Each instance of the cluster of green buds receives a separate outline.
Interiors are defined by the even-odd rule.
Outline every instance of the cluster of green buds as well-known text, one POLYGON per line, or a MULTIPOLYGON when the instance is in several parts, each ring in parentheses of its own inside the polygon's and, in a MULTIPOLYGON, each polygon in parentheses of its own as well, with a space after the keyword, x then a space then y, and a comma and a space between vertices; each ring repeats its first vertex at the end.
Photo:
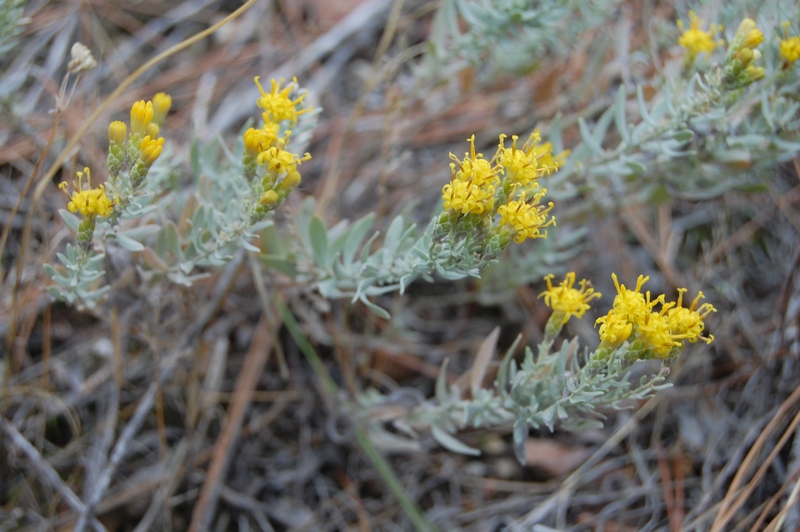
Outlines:
POLYGON ((522 147, 518 147, 518 137, 513 135, 511 147, 505 147, 506 135, 500 135, 497 151, 489 161, 480 153, 476 153, 474 134, 469 140, 470 150, 461 161, 451 153, 451 180, 442 188, 444 210, 437 220, 433 231, 434 244, 455 243, 466 246, 466 251, 480 260, 491 259, 499 255, 511 241, 521 243, 527 239, 546 238, 546 228, 555 224, 555 218, 549 215, 554 203, 543 203, 547 190, 539 185, 538 179, 557 170, 559 163, 569 154, 565 152, 553 157, 551 143, 539 144, 540 138, 538 132, 533 132, 522 147))
POLYGON ((151 101, 138 101, 133 104, 130 114, 130 135, 125 123, 121 121, 115 121, 110 124, 108 129, 109 145, 107 162, 110 179, 117 179, 127 162, 130 175, 131 187, 134 191, 143 183, 150 168, 163 151, 164 138, 159 136, 160 129, 171 106, 172 101, 170 96, 164 93, 157 93, 151 101))
POLYGON ((245 175, 252 187, 257 198, 257 203, 252 212, 251 221, 255 222, 263 218, 271 211, 278 207, 299 184, 302 179, 297 167, 302 163, 310 159, 311 155, 307 153, 301 156, 293 152, 287 147, 291 138, 291 130, 297 123, 299 116, 312 111, 312 107, 306 107, 303 102, 308 92, 299 88, 296 80, 281 89, 283 80, 271 80, 271 87, 269 92, 264 91, 257 76, 255 80, 261 94, 256 103, 263 110, 262 117, 263 122, 260 128, 249 128, 243 135, 244 144, 243 163, 245 175))
MULTIPOLYGON (((716 309, 709 303, 699 304, 704 295, 701 291, 688 307, 683 307, 683 295, 688 291, 684 288, 678 289, 678 302, 667 302, 664 293, 652 299, 651 292, 641 293, 642 287, 650 278, 642 275, 638 277, 636 287, 632 290, 619 283, 616 274, 611 274, 618 292, 607 314, 597 319, 601 343, 592 357, 592 364, 599 366, 604 365, 612 352, 621 348, 626 359, 630 361, 649 359, 671 360, 678 356, 685 342, 696 343, 699 339, 711 344, 713 335, 704 336, 704 319, 716 309)), ((545 277, 548 289, 540 295, 548 306, 554 310, 546 326, 546 339, 552 341, 571 316, 580 318, 589 308, 589 301, 600 296, 587 280, 581 280, 578 289, 574 288, 575 274, 571 271, 560 284, 554 287, 551 283, 552 275, 545 277)))
POLYGON ((727 88, 736 89, 744 87, 765 76, 765 69, 757 64, 761 58, 761 52, 756 49, 764 40, 763 34, 757 27, 755 22, 749 18, 745 18, 740 24, 728 48, 724 70, 724 82, 727 88))

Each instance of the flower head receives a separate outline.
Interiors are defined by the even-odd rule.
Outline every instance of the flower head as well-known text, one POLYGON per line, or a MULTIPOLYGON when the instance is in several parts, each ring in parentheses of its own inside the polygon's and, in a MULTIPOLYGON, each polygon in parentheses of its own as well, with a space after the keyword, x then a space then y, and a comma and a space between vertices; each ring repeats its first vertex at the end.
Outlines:
POLYGON ((164 137, 161 137, 153 139, 148 135, 143 138, 141 144, 141 149, 139 159, 146 167, 150 167, 161 154, 163 150, 164 137))
POLYGON ((120 145, 124 143, 127 130, 126 123, 119 121, 114 121, 109 124, 108 132, 109 142, 115 144, 120 145))
POLYGON ((677 304, 669 306, 666 313, 670 328, 677 336, 688 340, 689 342, 694 343, 699 339, 705 340, 707 344, 713 342, 713 335, 706 337, 702 336, 704 325, 703 321, 708 314, 717 310, 710 304, 706 302, 698 307, 699 301, 705 297, 702 292, 698 292, 697 296, 692 302, 689 308, 682 307, 682 301, 683 295, 687 290, 684 288, 680 288, 677 304))
POLYGON ((171 96, 163 92, 159 92, 154 96, 152 101, 153 107, 153 113, 152 122, 153 122, 160 126, 163 125, 165 119, 171 107, 172 101, 171 96))
POLYGON ((245 132, 243 136, 245 151, 246 155, 254 159, 262 152, 276 145, 278 137, 279 128, 278 124, 270 123, 266 123, 261 129, 250 128, 245 132))
POLYGON ((463 214, 471 213, 480 215, 493 212, 494 206, 494 187, 482 188, 472 182, 466 181, 454 180, 444 186, 442 190, 442 196, 445 209, 450 209, 456 212, 463 214))
POLYGON ((785 39, 783 40, 779 39, 780 54, 785 62, 785 68, 792 64, 800 58, 800 36, 789 37, 788 33, 788 29, 790 25, 790 21, 785 21, 782 25, 784 29, 784 33, 785 39))
POLYGON ((552 157, 552 151, 551 144, 536 145, 541 140, 538 131, 534 131, 520 150, 517 146, 518 136, 512 135, 512 145, 510 149, 504 146, 505 135, 500 135, 497 159, 507 178, 512 182, 525 187, 535 184, 535 180, 557 168, 557 163, 552 157), (547 161, 543 160, 548 157, 547 161))
POLYGON ((717 47, 725 42, 721 40, 714 40, 715 33, 722 30, 722 26, 710 25, 708 31, 704 31, 699 28, 704 23, 693 10, 689 12, 690 24, 690 29, 684 30, 683 20, 678 20, 677 25, 682 34, 677 43, 686 49, 689 54, 689 62, 693 61, 698 54, 703 52, 710 54, 717 47))
POLYGON ((470 151, 466 153, 463 160, 459 160, 454 154, 450 153, 450 158, 456 162, 450 164, 452 177, 451 179, 460 181, 469 182, 479 187, 484 188, 493 187, 497 180, 497 174, 498 168, 492 166, 491 162, 484 159, 482 153, 476 153, 475 144, 475 134, 468 139, 470 143, 470 151))
POLYGON ((258 159, 258 164, 266 166, 268 172, 274 180, 282 176, 284 181, 294 182, 295 186, 300 183, 300 175, 297 170, 297 166, 306 161, 311 159, 311 155, 307 153, 302 157, 285 149, 286 142, 281 138, 276 146, 271 147, 259 154, 258 159))
POLYGON ((553 287, 551 281, 554 277, 553 273, 548 275, 544 278, 549 289, 539 295, 540 298, 544 298, 545 304, 555 311, 559 311, 563 313, 562 324, 567 322, 573 315, 580 319, 590 307, 589 302, 593 299, 601 297, 600 293, 595 292, 588 280, 582 279, 579 284, 579 289, 572 288, 575 283, 576 277, 574 272, 569 272, 558 286, 553 287))
POLYGON ((257 105, 264 110, 263 117, 265 122, 273 122, 279 124, 284 121, 289 121, 291 125, 295 125, 299 115, 306 113, 312 110, 311 108, 302 108, 303 101, 307 94, 306 91, 293 100, 289 95, 297 86, 296 78, 281 90, 282 79, 276 81, 272 78, 270 92, 265 92, 259 81, 259 76, 254 79, 262 96, 257 101, 257 105))
POLYGON ((62 182, 58 187, 64 191, 70 200, 67 207, 71 213, 80 212, 83 217, 89 218, 93 218, 97 216, 103 217, 107 217, 112 213, 114 203, 108 198, 102 184, 97 188, 91 188, 91 179, 90 170, 87 166, 83 172, 77 172, 78 181, 73 181, 73 192, 71 196, 67 190, 67 182, 62 182), (89 188, 84 189, 83 180, 84 174, 86 177, 86 186, 89 188))
POLYGON ((795 36, 791 37, 788 37, 784 40, 779 40, 780 44, 780 55, 787 63, 791 64, 800 59, 800 36, 795 36))
POLYGON ((601 324, 599 331, 599 335, 602 341, 610 345, 617 345, 623 342, 629 338, 632 332, 633 324, 628 321, 624 318, 614 313, 614 310, 609 310, 608 314, 596 320, 596 324, 601 324))
POLYGON ((547 216, 554 206, 551 201, 547 207, 540 204, 540 200, 547 193, 546 189, 541 189, 529 201, 521 200, 510 200, 505 205, 501 205, 497 210, 503 224, 511 227, 514 234, 514 241, 519 244, 527 239, 543 238, 547 237, 547 231, 543 233, 539 230, 555 224, 555 218, 551 217, 548 221, 547 216))
POLYGON ((152 100, 146 102, 142 100, 134 103, 131 109, 130 117, 131 133, 133 135, 144 135, 147 126, 152 121, 154 113, 152 100))

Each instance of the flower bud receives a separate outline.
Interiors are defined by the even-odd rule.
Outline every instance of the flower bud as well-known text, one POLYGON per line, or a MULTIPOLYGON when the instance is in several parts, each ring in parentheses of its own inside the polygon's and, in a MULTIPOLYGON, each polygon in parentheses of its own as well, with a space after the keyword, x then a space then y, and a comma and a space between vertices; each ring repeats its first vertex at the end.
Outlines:
POLYGON ((159 125, 163 125, 165 119, 171 107, 172 100, 171 96, 163 92, 158 92, 153 98, 153 112, 154 110, 152 121, 159 125))
POLYGON ((262 196, 259 202, 260 204, 268 209, 275 207, 278 203, 280 199, 278 193, 274 190, 267 190, 262 196))
POLYGON ((145 136, 142 140, 139 160, 147 167, 151 166, 162 153, 164 140, 163 138, 151 139, 151 136, 145 136))
POLYGON ((130 115, 131 133, 133 135, 143 135, 147 126, 152 120, 154 112, 153 109, 153 105, 151 101, 137 101, 132 106, 130 115))
POLYGON ((124 143, 127 131, 127 127, 126 124, 120 121, 114 121, 109 124, 108 133, 109 142, 112 144, 121 145, 124 143))

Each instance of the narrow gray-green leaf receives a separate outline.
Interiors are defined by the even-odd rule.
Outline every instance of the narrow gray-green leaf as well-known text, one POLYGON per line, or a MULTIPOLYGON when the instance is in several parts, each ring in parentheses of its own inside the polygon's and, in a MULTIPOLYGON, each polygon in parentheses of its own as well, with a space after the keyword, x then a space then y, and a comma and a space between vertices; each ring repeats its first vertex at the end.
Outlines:
POLYGON ((465 444, 456 438, 447 433, 436 425, 431 425, 431 431, 433 436, 436 441, 445 448, 453 452, 464 455, 473 456, 478 456, 481 454, 479 450, 471 447, 465 444))
POLYGON ((328 257, 328 240, 326 227, 319 217, 315 216, 311 220, 309 226, 309 240, 311 245, 314 258, 317 263, 324 268, 327 268, 329 264, 328 257))

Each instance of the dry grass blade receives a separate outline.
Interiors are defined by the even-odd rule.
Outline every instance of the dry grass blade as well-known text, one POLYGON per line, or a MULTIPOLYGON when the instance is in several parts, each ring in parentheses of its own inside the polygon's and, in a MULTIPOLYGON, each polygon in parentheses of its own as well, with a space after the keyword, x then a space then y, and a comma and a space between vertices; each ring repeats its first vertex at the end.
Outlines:
POLYGON ((240 434, 245 414, 251 402, 252 397, 263 369, 273 348, 274 335, 273 337, 274 324, 270 324, 266 317, 262 317, 257 326, 234 390, 234 397, 229 407, 225 429, 216 442, 210 467, 198 501, 194 509, 189 530, 196 532, 208 529, 210 520, 214 512, 234 446, 240 434))

